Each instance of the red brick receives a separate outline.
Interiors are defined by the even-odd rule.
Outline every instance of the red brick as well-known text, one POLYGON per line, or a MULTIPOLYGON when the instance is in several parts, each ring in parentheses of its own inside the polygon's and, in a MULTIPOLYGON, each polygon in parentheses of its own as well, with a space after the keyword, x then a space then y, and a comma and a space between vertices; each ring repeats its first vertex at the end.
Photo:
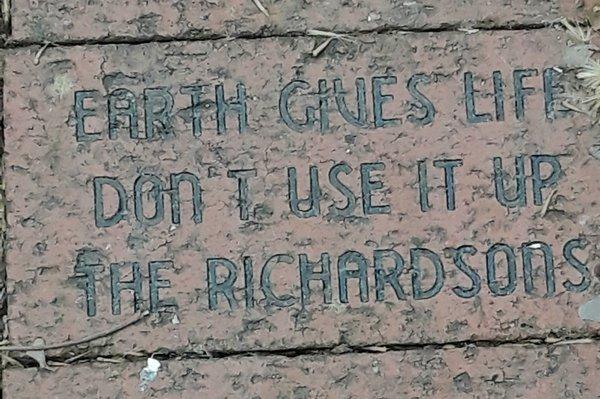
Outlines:
MULTIPOLYGON (((163 361, 156 378, 145 391, 143 397, 167 399, 204 397, 227 398, 398 398, 474 398, 595 398, 600 387, 597 378, 598 360, 598 344, 548 347, 535 347, 507 346, 496 348, 467 347, 458 349, 401 351, 382 354, 349 354, 333 356, 317 355, 294 357, 267 356, 205 360, 175 360, 163 361)), ((95 363, 60 368, 54 372, 32 369, 10 369, 4 371, 4 392, 8 397, 25 399, 42 397, 63 398, 128 398, 141 397, 139 374, 145 362, 117 364, 95 363)))
MULTIPOLYGON (((593 297, 594 285, 583 293, 571 293, 562 285, 568 280, 578 283, 580 275, 562 259, 562 248, 568 240, 587 236, 592 243, 578 255, 593 270, 592 256, 597 228, 597 161, 587 151, 596 142, 585 117, 573 113, 550 123, 544 113, 541 70, 561 63, 565 49, 560 30, 469 34, 451 33, 364 36, 364 44, 340 45, 319 59, 310 58, 311 39, 289 39, 49 48, 34 66, 35 47, 11 50, 7 56, 5 97, 6 153, 6 194, 8 202, 8 241, 9 323, 12 342, 26 344, 41 336, 50 344, 103 331, 132 317, 131 297, 124 293, 121 316, 111 316, 109 262, 138 261, 144 274, 143 291, 144 307, 148 306, 148 261, 173 260, 177 271, 163 271, 173 287, 159 291, 162 297, 175 297, 179 306, 176 325, 169 313, 159 321, 148 320, 112 337, 110 352, 167 347, 172 350, 233 350, 389 343, 417 343, 580 334, 596 331, 577 316, 578 306, 593 297), (398 84, 383 87, 396 98, 385 105, 385 114, 403 117, 403 123, 395 127, 363 129, 344 124, 332 104, 330 133, 294 132, 279 121, 278 104, 280 88, 296 77, 309 81, 314 92, 318 79, 340 77, 348 88, 357 76, 370 78, 387 74, 398 75, 398 84), (149 229, 138 225, 131 209, 126 221, 108 229, 94 226, 93 177, 118 176, 130 194, 135 180, 142 171, 158 174, 166 186, 166 176, 186 170, 200 176, 205 206, 202 224, 191 222, 191 202, 184 202, 182 224, 172 228, 167 197, 165 220, 149 229), (117 140, 107 140, 106 117, 88 118, 87 130, 102 130, 102 141, 83 143, 75 142, 74 90, 95 89, 102 95, 124 86, 140 97, 144 88, 166 86, 175 95, 175 138, 135 142, 122 129, 117 140), (513 156, 559 153, 564 175, 559 182, 556 202, 546 216, 532 203, 531 178, 527 179, 528 207, 508 211, 494 199, 492 157, 501 155, 507 168, 513 169, 513 156), (385 303, 375 303, 373 250, 395 248, 409 265, 409 250, 418 246, 429 248, 442 256, 447 275, 442 291, 432 299, 413 300, 409 272, 400 277, 409 300, 399 302, 388 285, 385 303), (178 94, 181 87, 199 82, 211 85, 224 81, 227 98, 232 95, 237 79, 246 83, 249 112, 249 131, 238 135, 235 119, 228 120, 230 130, 224 135, 216 135, 214 107, 208 107, 201 139, 193 138, 190 121, 184 121, 190 97, 178 94), (363 217, 360 202, 353 218, 338 220, 325 217, 332 197, 340 205, 344 199, 327 183, 327 171, 336 161, 350 164, 354 172, 341 178, 358 193, 360 163, 383 161, 385 191, 376 190, 375 204, 389 203, 392 214, 363 217), (244 309, 242 271, 236 283, 240 308, 231 312, 220 295, 218 311, 208 310, 206 261, 210 257, 227 257, 241 267, 242 255, 253 258, 257 307, 244 309), (478 91, 492 91, 491 73, 500 69, 506 80, 506 121, 477 124, 466 123, 463 96, 463 72, 472 70, 478 91), (418 206, 417 160, 461 157, 465 164, 457 170, 457 210, 444 211, 443 173, 430 165, 432 210, 423 214, 418 206), (333 305, 315 303, 322 295, 315 285, 312 302, 303 311, 299 301, 298 253, 306 253, 312 261, 325 251, 332 255, 333 305), (302 194, 307 191, 308 165, 318 166, 324 193, 321 217, 301 219, 289 214, 286 167, 297 166, 302 194), (485 252, 494 242, 512 245, 517 253, 516 292, 503 297, 492 296, 485 277, 485 252), (535 293, 525 293, 520 244, 538 239, 552 245, 556 272, 556 294, 546 298, 543 268, 535 258, 535 293), (355 279, 349 282, 349 305, 339 303, 337 259, 346 250, 361 251, 369 260, 370 299, 361 304, 355 279), (97 281, 98 309, 94 318, 86 317, 85 296, 73 277, 78 250, 96 249, 105 268, 97 281), (435 105, 438 113, 433 124, 419 128, 406 120, 411 111, 405 82, 416 72, 428 74, 438 82, 419 86, 435 105), (468 260, 483 279, 478 297, 461 300, 451 289, 470 282, 443 254, 445 248, 469 244, 480 252, 468 260), (295 305, 285 309, 265 305, 259 285, 261 269, 269 255, 292 253, 294 264, 274 267, 275 291, 295 295, 295 305), (526 99, 526 119, 517 122, 513 105, 511 76, 513 68, 537 68, 541 75, 524 81, 537 91, 526 99), (258 176, 249 182, 252 202, 250 222, 239 221, 236 180, 227 178, 228 169, 256 168, 258 176)), ((492 112, 491 97, 477 96, 478 112, 492 112)), ((103 113, 106 96, 96 104, 103 113)))
POLYGON ((218 35, 237 35, 296 32, 313 28, 340 31, 351 31, 389 27, 397 27, 403 29, 436 28, 454 25, 465 27, 480 26, 500 26, 548 23, 565 16, 570 17, 575 16, 576 2, 568 0, 534 1, 444 0, 432 2, 376 0, 367 1, 361 0, 298 1, 294 0, 277 1, 261 0, 270 13, 270 18, 263 15, 251 0, 217 1, 187 1, 173 2, 169 0, 152 1, 143 4, 113 0, 83 3, 75 0, 57 3, 34 0, 13 0, 12 5, 12 40, 41 41, 87 40, 166 37, 190 37, 218 35))

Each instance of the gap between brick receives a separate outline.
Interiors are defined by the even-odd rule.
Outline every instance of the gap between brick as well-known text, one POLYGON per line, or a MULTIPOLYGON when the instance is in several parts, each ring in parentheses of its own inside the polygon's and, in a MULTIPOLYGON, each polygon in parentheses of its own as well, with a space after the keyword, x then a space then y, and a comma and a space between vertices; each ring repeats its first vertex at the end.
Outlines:
MULTIPOLYGON (((185 42, 206 42, 222 40, 255 40, 289 38, 314 38, 303 31, 266 32, 265 27, 262 31, 251 33, 241 33, 236 35, 212 34, 202 33, 192 30, 180 35, 167 36, 159 35, 135 37, 127 36, 112 36, 94 39, 73 39, 61 41, 50 41, 54 46, 69 47, 87 45, 137 45, 154 43, 185 42)), ((501 25, 493 25, 485 23, 473 24, 466 28, 460 24, 442 24, 435 26, 419 28, 404 26, 384 26, 366 29, 331 31, 338 34, 356 37, 377 34, 418 34, 441 33, 457 33, 468 34, 465 29, 489 32, 534 31, 556 26, 560 21, 554 20, 543 23, 532 23, 528 24, 512 23, 501 25)), ((32 46, 42 46, 49 42, 42 40, 12 40, 8 38, 0 47, 6 49, 14 49, 32 46)))
MULTIPOLYGON (((190 352, 158 351, 152 353, 144 351, 135 351, 136 355, 126 355, 113 354, 105 356, 101 354, 81 356, 74 362, 62 367, 69 367, 84 363, 109 363, 113 362, 134 363, 140 360, 152 357, 162 361, 179 360, 203 360, 250 357, 276 357, 293 358, 307 356, 341 356, 353 354, 370 354, 374 356, 386 353, 431 350, 447 350, 471 347, 478 348, 499 348, 503 347, 536 348, 544 347, 548 348, 569 345, 584 345, 600 343, 600 334, 593 335, 555 338, 539 338, 535 337, 507 340, 474 340, 450 341, 443 343, 424 343, 420 344, 406 343, 361 345, 357 346, 343 344, 327 346, 311 346, 286 349, 264 349, 233 351, 190 352), (108 359, 100 362, 98 358, 108 359)), ((86 348, 55 356, 46 356, 49 362, 63 363, 86 352, 86 348)), ((37 368, 37 363, 32 359, 21 354, 17 356, 9 356, 27 368, 37 368)), ((7 368, 17 368, 10 364, 7 368)))

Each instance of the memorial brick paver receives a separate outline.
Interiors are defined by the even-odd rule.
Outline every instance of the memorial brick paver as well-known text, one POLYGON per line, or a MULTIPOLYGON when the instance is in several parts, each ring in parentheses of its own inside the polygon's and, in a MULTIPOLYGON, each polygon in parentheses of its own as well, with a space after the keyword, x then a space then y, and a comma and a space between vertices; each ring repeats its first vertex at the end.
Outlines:
POLYGON ((11 342, 29 344, 41 336, 50 344, 110 329, 148 308, 153 316, 105 340, 107 355, 135 350, 218 351, 453 342, 475 340, 508 340, 531 337, 588 335, 595 330, 578 316, 578 307, 597 292, 593 255, 597 234, 597 161, 588 150, 596 143, 586 116, 564 111, 561 104, 565 34, 558 29, 529 31, 359 35, 355 41, 334 42, 323 57, 311 57, 314 41, 306 38, 49 47, 36 65, 37 46, 7 50, 5 86, 5 182, 8 211, 7 267, 11 342))

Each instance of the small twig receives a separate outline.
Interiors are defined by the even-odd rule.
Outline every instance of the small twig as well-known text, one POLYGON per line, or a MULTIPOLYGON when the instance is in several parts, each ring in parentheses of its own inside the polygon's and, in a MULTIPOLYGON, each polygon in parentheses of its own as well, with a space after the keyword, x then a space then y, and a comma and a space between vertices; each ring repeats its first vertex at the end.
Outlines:
POLYGON ((43 54, 47 48, 51 45, 53 45, 53 43, 46 41, 43 46, 39 49, 35 56, 34 61, 33 60, 34 65, 39 65, 40 59, 43 54))
POLYGON ((307 34, 311 36, 322 36, 336 38, 337 38, 343 35, 333 32, 320 30, 314 29, 309 29, 308 31, 307 29, 307 34))
POLYGON ((100 362, 116 364, 120 364, 126 361, 123 359, 114 359, 101 357, 97 357, 96 360, 96 361, 100 362))
POLYGON ((472 34, 477 33, 481 30, 473 28, 472 28, 459 28, 456 30, 466 33, 468 35, 472 34))
POLYGON ((91 353, 89 350, 84 352, 70 358, 64 361, 65 364, 69 364, 86 356, 90 354, 91 353))
POLYGON ((318 46, 314 48, 312 52, 312 56, 315 57, 319 56, 328 46, 335 38, 334 37, 330 37, 318 46))
POLYGON ((388 349, 387 347, 375 346, 369 346, 371 347, 366 347, 365 350, 376 353, 384 353, 388 351, 388 349))
POLYGON ((260 1, 261 0, 253 0, 253 1, 256 6, 265 16, 269 17, 270 15, 268 11, 262 4, 260 1))
POLYGON ((329 31, 325 31, 316 29, 310 29, 305 32, 311 36, 321 37, 328 38, 312 50, 312 56, 315 57, 319 56, 329 45, 332 41, 336 39, 345 42, 357 43, 357 40, 347 35, 329 31))
POLYGON ((556 342, 552 344, 558 346, 565 345, 584 344, 588 344, 596 342, 595 340, 588 338, 581 338, 583 339, 578 339, 564 340, 557 342, 556 342))
POLYGON ((326 31, 315 29, 310 29, 305 32, 310 36, 316 36, 332 38, 349 41, 350 42, 356 42, 357 40, 351 37, 346 34, 336 33, 337 32, 326 31))
POLYGON ((550 194, 546 199, 541 210, 540 216, 543 218, 547 213, 549 209, 550 205, 554 198, 557 193, 557 189, 553 189, 550 194))
POLYGON ((133 319, 106 331, 95 334, 78 340, 70 341, 66 341, 61 343, 39 346, 0 346, 0 351, 34 351, 58 349, 75 346, 97 340, 104 337, 109 336, 130 326, 135 324, 150 315, 150 311, 145 311, 141 314, 133 319))

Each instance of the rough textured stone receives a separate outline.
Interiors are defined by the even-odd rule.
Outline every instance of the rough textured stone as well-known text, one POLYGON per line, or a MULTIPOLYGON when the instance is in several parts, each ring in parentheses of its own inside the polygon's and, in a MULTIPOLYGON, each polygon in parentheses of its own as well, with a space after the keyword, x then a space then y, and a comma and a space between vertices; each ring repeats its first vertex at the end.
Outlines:
POLYGON ((577 2, 570 0, 516 0, 506 1, 474 0, 402 1, 380 0, 373 1, 353 0, 304 1, 290 0, 278 1, 260 0, 269 11, 270 17, 263 15, 251 0, 219 0, 211 1, 191 0, 177 1, 165 0, 146 2, 109 0, 101 1, 70 1, 58 3, 34 0, 12 0, 12 39, 30 41, 95 40, 109 38, 131 38, 136 39, 162 37, 190 37, 220 35, 275 34, 303 31, 312 28, 341 31, 369 30, 390 27, 413 29, 446 27, 451 25, 467 28, 475 26, 503 26, 547 23, 565 16, 574 16, 577 2))
POLYGON ((549 347, 529 347, 507 346, 500 348, 468 348, 439 350, 425 349, 417 351, 397 352, 376 355, 364 354, 350 354, 334 356, 303 356, 292 358, 273 356, 219 359, 215 360, 164 360, 156 378, 142 395, 139 391, 140 372, 146 363, 107 364, 103 363, 85 364, 59 368, 54 372, 25 369, 4 370, 5 392, 9 398, 97 398, 101 399, 145 397, 166 399, 207 397, 224 398, 416 398, 432 397, 439 398, 570 398, 587 399, 596 398, 600 388, 597 376, 599 369, 598 344, 549 347))
MULTIPOLYGON (((542 70, 562 63, 565 49, 561 30, 547 30, 473 34, 451 33, 361 36, 359 43, 336 43, 319 58, 310 57, 313 41, 305 38, 49 48, 35 66, 36 47, 10 50, 6 68, 5 97, 6 123, 6 188, 9 231, 7 261, 10 299, 9 318, 11 342, 27 344, 42 336, 48 344, 85 336, 124 322, 133 312, 131 293, 122 294, 121 315, 111 315, 109 263, 138 261, 143 279, 143 307, 148 307, 148 261, 173 260, 175 269, 160 271, 173 287, 160 290, 160 296, 177 300, 176 313, 162 313, 110 338, 107 350, 116 353, 132 350, 232 350, 396 343, 422 343, 589 333, 595 329, 578 318, 577 307, 598 292, 596 281, 583 293, 567 292, 565 282, 579 283, 581 275, 562 258, 563 245, 572 238, 597 236, 598 161, 587 152, 595 142, 584 116, 572 113, 552 121, 545 117, 542 70), (367 82, 369 121, 373 121, 371 78, 386 75, 397 75, 398 83, 383 86, 382 92, 396 97, 384 104, 384 116, 402 119, 396 126, 377 129, 356 127, 342 121, 330 99, 330 129, 321 135, 318 122, 312 130, 296 133, 281 122, 278 107, 280 89, 294 78, 308 81, 312 87, 293 97, 293 117, 301 118, 301 105, 317 106, 314 96, 319 78, 326 79, 331 94, 332 80, 338 76, 352 94, 355 77, 363 76, 367 82), (132 141, 123 127, 114 141, 107 138, 106 94, 118 88, 129 88, 137 97, 140 131, 144 126, 142 92, 150 87, 165 87, 174 95, 174 137, 132 141), (166 188, 169 173, 193 172, 202 182, 204 208, 202 224, 192 222, 190 192, 184 190, 181 225, 171 225, 169 192, 165 193, 165 220, 150 228, 135 221, 132 188, 139 174, 157 174, 166 188), (129 212, 124 221, 110 228, 97 228, 94 223, 93 177, 119 177, 128 192, 129 212), (502 157, 506 169, 514 171, 514 156, 526 155, 527 207, 507 210, 494 199, 492 157, 502 157), (440 293, 430 299, 416 300, 412 291, 409 249, 421 247, 437 252, 445 265, 445 281, 440 293), (517 276, 515 291, 505 296, 493 296, 486 277, 485 252, 495 242, 515 247, 517 276), (563 171, 548 212, 532 202, 530 154, 558 154, 563 171), (237 310, 230 310, 221 294, 217 310, 210 310, 207 289, 207 258, 230 258, 240 270, 236 284, 237 310), (308 168, 317 165, 323 193, 320 217, 301 219, 291 214, 288 203, 287 167, 297 167, 301 197, 308 192, 308 168), (395 248, 407 264, 400 280, 408 298, 399 301, 388 284, 384 302, 375 302, 373 250, 395 248), (473 72, 478 113, 493 112, 492 71, 501 70, 506 81, 505 121, 470 125, 465 119, 464 72, 473 72), (322 305, 323 294, 315 282, 310 303, 300 305, 299 253, 315 262, 323 251, 331 255, 333 304, 322 305), (235 81, 245 82, 248 101, 248 131, 238 135, 236 118, 227 118, 228 133, 217 135, 213 84, 224 83, 226 99, 235 94, 235 81), (546 296, 544 269, 538 256, 533 261, 534 292, 525 293, 521 244, 539 239, 553 246, 557 293, 546 296), (361 251, 368 260, 369 301, 360 303, 357 279, 348 280, 349 304, 340 303, 337 259, 347 250, 361 251), (445 248, 473 245, 479 253, 466 259, 482 278, 481 292, 472 299, 461 299, 452 291, 457 285, 469 287, 469 280, 443 253, 445 248), (391 214, 365 216, 361 206, 360 163, 383 161, 386 170, 372 173, 383 181, 384 189, 374 189, 373 204, 390 204, 391 214), (75 141, 74 91, 98 89, 100 97, 93 101, 100 116, 86 118, 86 130, 102 132, 100 142, 75 141), (86 296, 74 271, 79 253, 104 265, 95 282, 98 300, 96 317, 86 317, 86 296), (344 206, 344 197, 328 183, 328 168, 345 160, 354 171, 340 177, 359 198, 352 217, 331 217, 330 205, 344 206), (435 104, 437 113, 433 124, 420 127, 410 122, 410 115, 423 115, 405 88, 410 77, 421 72, 432 80, 417 87, 435 104), (260 286, 262 265, 273 254, 291 254, 293 264, 277 263, 272 272, 273 290, 279 295, 292 295, 293 306, 281 309, 264 299, 260 286), (456 170, 456 211, 446 211, 442 170, 430 164, 435 158, 463 159, 464 165, 456 170), (194 139, 189 95, 180 94, 180 87, 198 82, 209 85, 203 103, 203 135, 194 139), (516 68, 536 68, 539 76, 523 79, 535 91, 525 98, 525 116, 520 122, 515 116, 512 72, 516 68), (249 221, 239 221, 237 180, 227 177, 228 170, 255 168, 258 176, 249 180, 250 203, 249 221), (418 201, 417 160, 429 162, 431 211, 421 212, 418 201), (256 307, 245 309, 242 255, 253 258, 256 307)), ((591 268, 598 242, 591 239, 586 249, 575 254, 591 268)), ((433 283, 431 265, 424 262, 424 289, 433 283)), ((498 277, 504 284, 506 262, 498 261, 498 277)), ((107 193, 107 212, 116 207, 116 200, 107 193)), ((122 280, 130 280, 133 275, 124 269, 122 280)), ((150 195, 140 196, 148 207, 150 195)), ((552 190, 543 189, 544 202, 552 190)))

